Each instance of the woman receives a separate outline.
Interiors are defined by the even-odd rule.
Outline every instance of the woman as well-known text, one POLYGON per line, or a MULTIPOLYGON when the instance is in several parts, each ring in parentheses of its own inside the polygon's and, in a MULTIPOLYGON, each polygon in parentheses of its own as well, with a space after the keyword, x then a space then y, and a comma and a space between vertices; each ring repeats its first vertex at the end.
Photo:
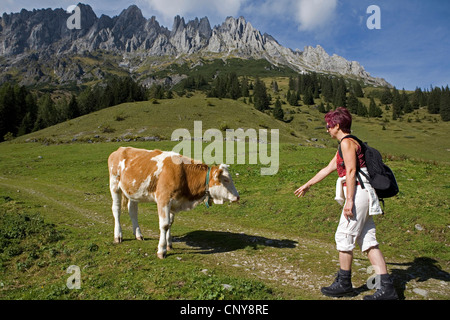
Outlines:
POLYGON ((310 180, 294 192, 297 197, 303 197, 311 186, 321 181, 337 169, 339 177, 336 188, 336 199, 339 203, 342 192, 345 197, 345 202, 338 227, 335 235, 336 245, 339 255, 340 268, 334 283, 328 287, 323 287, 321 290, 324 295, 335 297, 350 296, 355 294, 351 281, 351 269, 355 244, 357 242, 362 251, 366 253, 377 275, 377 290, 373 295, 363 297, 367 300, 375 300, 398 299, 392 281, 389 276, 384 258, 378 246, 375 234, 375 225, 371 215, 380 213, 378 199, 373 189, 363 175, 358 176, 363 181, 364 189, 356 178, 358 169, 366 170, 364 155, 358 142, 346 136, 350 134, 351 130, 352 117, 347 109, 341 107, 326 114, 325 119, 327 123, 327 131, 333 139, 337 139, 340 143, 342 158, 338 152, 326 167, 321 170, 310 180))

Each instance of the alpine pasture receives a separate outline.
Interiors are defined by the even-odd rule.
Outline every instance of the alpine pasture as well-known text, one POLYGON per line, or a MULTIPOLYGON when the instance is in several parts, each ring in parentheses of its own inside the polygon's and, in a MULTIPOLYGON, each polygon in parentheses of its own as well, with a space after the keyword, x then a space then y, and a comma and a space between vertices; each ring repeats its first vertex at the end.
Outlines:
MULTIPOLYGON (((327 137, 322 115, 314 106, 284 107, 293 117, 290 122, 279 121, 242 101, 208 98, 199 93, 189 97, 118 105, 0 144, 0 299, 259 299, 263 300, 328 299, 320 294, 320 287, 330 284, 338 267, 334 236, 341 208, 334 200, 335 179, 330 177, 312 189, 305 198, 297 199, 292 192, 330 161, 338 145, 327 137), (131 231, 131 221, 126 210, 121 216, 123 242, 115 245, 113 237, 114 221, 111 210, 107 162, 109 154, 121 146, 171 151, 178 142, 169 139, 176 128, 186 128, 192 132, 195 120, 203 120, 203 129, 216 128, 224 131, 228 128, 280 129, 280 162, 277 174, 265 176, 260 175, 263 164, 231 164, 230 170, 241 199, 239 203, 210 206, 200 205, 192 211, 177 214, 172 228, 173 248, 164 260, 158 259, 155 254, 159 238, 158 221, 155 204, 140 205, 139 220, 144 241, 136 241, 131 231), (80 267, 80 289, 68 289, 69 269, 72 265, 80 267)), ((399 196, 386 200, 385 215, 376 217, 377 235, 401 299, 450 299, 449 201, 449 123, 441 122, 419 109, 414 116, 419 121, 354 118, 354 134, 380 150, 396 175, 400 188, 399 196)), ((370 276, 369 260, 356 248, 353 285, 361 289, 370 276)))

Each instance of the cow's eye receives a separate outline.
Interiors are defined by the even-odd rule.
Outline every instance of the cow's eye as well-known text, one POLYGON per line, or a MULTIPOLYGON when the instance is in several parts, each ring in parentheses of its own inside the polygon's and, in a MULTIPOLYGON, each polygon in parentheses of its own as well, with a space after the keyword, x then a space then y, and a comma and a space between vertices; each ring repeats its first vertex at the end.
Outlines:
POLYGON ((225 183, 229 183, 229 179, 227 178, 223 178, 223 182, 225 183))

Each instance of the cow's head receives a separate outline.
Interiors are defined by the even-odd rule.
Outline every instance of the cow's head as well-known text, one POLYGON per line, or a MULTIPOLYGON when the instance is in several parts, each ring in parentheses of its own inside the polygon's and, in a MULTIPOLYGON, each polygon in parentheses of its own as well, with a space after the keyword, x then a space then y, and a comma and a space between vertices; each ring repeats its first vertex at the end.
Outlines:
POLYGON ((209 191, 212 198, 215 204, 223 204, 224 201, 237 202, 240 198, 238 193, 235 187, 232 179, 228 169, 229 165, 222 164, 217 167, 213 167, 211 171, 211 176, 209 182, 209 191))

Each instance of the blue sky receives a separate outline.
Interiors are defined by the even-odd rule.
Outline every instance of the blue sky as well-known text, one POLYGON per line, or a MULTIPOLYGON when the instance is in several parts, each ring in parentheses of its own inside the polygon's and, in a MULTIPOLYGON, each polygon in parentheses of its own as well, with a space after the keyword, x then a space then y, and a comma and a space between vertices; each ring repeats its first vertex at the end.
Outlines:
MULTIPOLYGON (((132 1, 114 0, 100 0, 98 1, 80 1, 92 6, 97 15, 106 14, 113 17, 132 4, 138 5, 147 19, 154 15, 162 25, 171 29, 174 16, 178 14, 188 20, 198 17, 208 16, 212 26, 221 24, 227 16, 242 16, 261 32, 270 34, 282 45, 290 48, 303 50, 306 45, 321 45, 330 55, 337 54, 347 59, 360 62, 371 75, 384 78, 399 89, 413 90, 417 87, 444 86, 450 83, 450 1, 446 0, 261 0, 139 0, 132 1), (381 13, 381 29, 368 30, 366 22, 371 15, 366 12, 369 5, 378 5, 381 13)), ((65 8, 79 1, 67 0, 2 0, 1 12, 18 12, 22 8, 28 9, 51 8, 65 8)))

